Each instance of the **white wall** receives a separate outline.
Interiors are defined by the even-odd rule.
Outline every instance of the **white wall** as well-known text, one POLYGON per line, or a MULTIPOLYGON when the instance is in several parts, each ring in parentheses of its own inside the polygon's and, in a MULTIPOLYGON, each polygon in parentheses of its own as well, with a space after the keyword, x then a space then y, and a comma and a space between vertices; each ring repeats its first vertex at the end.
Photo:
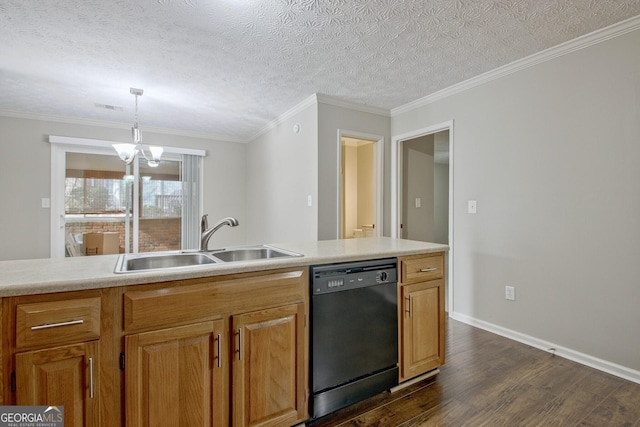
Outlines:
MULTIPOLYGON (((375 182, 374 178, 375 164, 375 160, 374 143, 357 146, 357 173, 358 177, 357 208, 357 228, 367 225, 374 224, 375 220, 375 182)), ((378 223, 376 226, 380 226, 378 223)))
POLYGON ((248 232, 247 239, 249 243, 270 243, 308 241, 317 239, 318 164, 317 159, 317 105, 314 103, 293 115, 247 145, 247 199, 248 232), (301 124, 300 134, 295 134, 292 130, 295 123, 301 124), (312 206, 308 206, 308 196, 312 196, 312 206))
POLYGON ((444 244, 448 244, 449 236, 449 166, 446 164, 434 163, 434 170, 434 233, 432 242, 444 244))
POLYGON ((403 172, 402 197, 403 202, 402 217, 402 238, 421 241, 433 241, 435 232, 434 227, 434 134, 404 141, 402 145, 403 172), (416 199, 420 199, 420 207, 417 206, 416 199))
MULTIPOLYGON (((389 157, 390 125, 389 117, 329 104, 320 99, 318 103, 318 148, 317 160, 318 184, 318 232, 317 236, 318 240, 337 239, 339 234, 338 213, 338 129, 373 135, 384 136, 386 143, 384 172, 387 179, 389 167, 388 161, 389 157)), ((389 214, 390 210, 388 201, 389 187, 389 179, 385 180, 384 195, 385 199, 383 216, 384 220, 383 235, 389 235, 389 214)))
MULTIPOLYGON (((434 174, 434 233, 433 242, 445 244, 449 244, 449 166, 448 161, 446 164, 439 162, 435 155, 434 174)), ((449 145, 449 130, 434 134, 434 153, 440 147, 448 147, 451 152, 449 145)))
POLYGON ((344 137, 342 141, 343 183, 343 199, 342 204, 344 215, 343 238, 355 238, 355 229, 361 229, 366 225, 375 224, 375 173, 375 143, 370 141, 352 144, 345 143, 344 137))
POLYGON ((395 135, 454 119, 454 289, 453 300, 454 314, 466 316, 640 371, 640 262, 640 99, 640 31, 636 31, 582 49, 393 117, 392 130, 395 135), (504 300, 504 285, 516 286, 516 302, 504 300), (478 214, 465 213, 468 199, 478 200, 478 214))
POLYGON ((344 182, 343 199, 344 222, 342 238, 352 238, 354 229, 358 228, 358 208, 357 204, 358 196, 358 146, 342 144, 343 156, 343 178, 344 182))
MULTIPOLYGON (((130 129, 122 129, 17 118, 0 117, 0 199, 4 201, 0 213, 1 234, 0 247, 0 260, 48 258, 50 249, 50 210, 41 207, 41 198, 50 198, 50 152, 49 135, 54 135, 120 141, 130 141, 130 129)), ((224 216, 236 216, 242 225, 245 221, 245 145, 204 139, 144 132, 145 142, 153 142, 159 145, 206 149, 208 154, 204 161, 204 178, 205 182, 204 211, 209 213, 211 221, 224 216)), ((242 226, 227 230, 221 230, 212 238, 222 245, 245 243, 245 232, 242 226)))
POLYGON ((237 245, 246 244, 249 238, 249 215, 246 208, 247 180, 246 170, 247 166, 246 152, 247 146, 241 143, 207 140, 201 142, 200 148, 207 150, 207 155, 204 160, 204 177, 203 181, 204 201, 203 213, 208 214, 208 222, 211 226, 221 219, 230 216, 236 218, 240 224, 236 227, 222 227, 210 239, 209 248, 214 248, 237 245))

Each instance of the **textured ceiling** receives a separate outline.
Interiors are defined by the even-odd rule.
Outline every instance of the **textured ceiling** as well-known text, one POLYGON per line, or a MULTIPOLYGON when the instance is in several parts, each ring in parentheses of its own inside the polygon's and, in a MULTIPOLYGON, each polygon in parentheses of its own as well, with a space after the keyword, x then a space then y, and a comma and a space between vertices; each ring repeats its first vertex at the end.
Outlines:
POLYGON ((134 87, 145 89, 140 102, 140 125, 232 140, 247 140, 275 118, 316 92, 348 101, 389 110, 534 53, 640 14, 640 0, 108 0, 0 0, 0 111, 131 124, 134 100, 128 89, 134 87), (95 104, 121 107, 110 110, 95 104))

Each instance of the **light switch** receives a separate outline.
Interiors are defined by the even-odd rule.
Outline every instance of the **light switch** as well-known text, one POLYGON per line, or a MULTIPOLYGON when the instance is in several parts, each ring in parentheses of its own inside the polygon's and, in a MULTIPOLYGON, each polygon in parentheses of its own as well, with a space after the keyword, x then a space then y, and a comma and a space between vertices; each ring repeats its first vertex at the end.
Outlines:
POLYGON ((415 206, 416 208, 420 208, 421 206, 421 198, 416 198, 415 201, 415 206))
POLYGON ((310 208, 312 205, 312 195, 308 195, 307 203, 310 208))
POLYGON ((50 208, 50 199, 48 198, 41 198, 41 207, 44 208, 50 208))
POLYGON ((469 200, 468 203, 468 213, 472 214, 476 214, 477 212, 477 201, 475 200, 469 200))

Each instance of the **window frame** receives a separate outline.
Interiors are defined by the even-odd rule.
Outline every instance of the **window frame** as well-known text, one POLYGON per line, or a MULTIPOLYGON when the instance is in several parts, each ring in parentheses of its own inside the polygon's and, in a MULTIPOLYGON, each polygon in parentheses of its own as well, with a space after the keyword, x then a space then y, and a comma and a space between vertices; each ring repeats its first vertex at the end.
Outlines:
MULTIPOLYGON (((111 145, 120 141, 114 141, 69 137, 50 135, 49 140, 51 147, 51 178, 50 231, 50 258, 65 258, 65 216, 64 193, 66 173, 66 155, 69 151, 73 153, 118 156, 111 145)), ((163 155, 164 160, 182 161, 182 155, 206 156, 206 150, 177 147, 165 147, 163 155)), ((203 168, 200 168, 198 191, 199 209, 199 216, 202 216, 203 204, 203 168)), ((136 214, 140 207, 136 206, 138 198, 134 197, 133 221, 134 225, 134 231, 138 229, 138 218, 136 214)), ((133 253, 138 251, 138 234, 133 232, 133 253)), ((133 162, 132 166, 134 176, 139 176, 138 162, 133 162)), ((134 195, 139 193, 139 184, 134 179, 134 195)))

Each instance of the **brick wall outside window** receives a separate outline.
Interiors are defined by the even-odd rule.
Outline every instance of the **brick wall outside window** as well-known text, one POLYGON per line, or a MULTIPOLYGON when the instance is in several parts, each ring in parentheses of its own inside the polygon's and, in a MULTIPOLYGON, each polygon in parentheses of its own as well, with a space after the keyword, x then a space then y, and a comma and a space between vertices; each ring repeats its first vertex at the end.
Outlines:
MULTIPOLYGON (((158 218, 156 219, 139 219, 140 230, 139 241, 139 252, 150 252, 181 249, 181 218, 158 218)), ((74 221, 68 219, 66 223, 66 232, 71 233, 75 235, 87 233, 94 233, 115 232, 119 233, 120 247, 120 252, 124 252, 125 234, 125 224, 124 220, 93 221, 74 221)))

